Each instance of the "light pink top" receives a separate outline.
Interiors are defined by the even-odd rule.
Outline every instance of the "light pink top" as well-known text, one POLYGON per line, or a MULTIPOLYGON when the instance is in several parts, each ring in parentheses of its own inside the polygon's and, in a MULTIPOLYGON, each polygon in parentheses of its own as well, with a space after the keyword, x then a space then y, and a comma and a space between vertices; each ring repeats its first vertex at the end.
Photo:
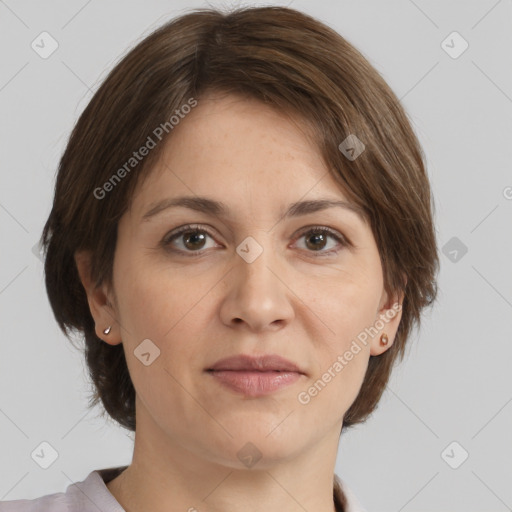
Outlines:
MULTIPOLYGON (((67 488, 65 492, 51 494, 30 500, 26 499, 0 502, 0 512, 119 512, 126 512, 107 488, 106 484, 120 474, 127 466, 93 470, 83 481, 71 484, 67 488)), ((355 496, 341 479, 336 477, 346 501, 345 512, 366 512, 355 496)))

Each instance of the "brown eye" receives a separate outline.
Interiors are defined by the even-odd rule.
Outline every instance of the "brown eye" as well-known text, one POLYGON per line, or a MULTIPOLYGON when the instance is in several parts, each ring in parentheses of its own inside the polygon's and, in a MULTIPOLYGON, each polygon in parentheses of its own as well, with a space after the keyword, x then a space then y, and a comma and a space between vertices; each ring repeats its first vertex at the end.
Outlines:
POLYGON ((326 227, 319 226, 319 227, 310 228, 301 235, 300 239, 305 238, 305 247, 308 252, 314 252, 318 253, 318 256, 328 255, 339 252, 340 248, 349 245, 348 241, 340 234, 326 227), (329 239, 335 240, 338 244, 329 244, 329 239), (327 246, 328 250, 324 250, 327 246))
POLYGON ((205 236, 204 233, 197 231, 189 231, 180 235, 184 241, 184 246, 189 249, 194 250, 203 248, 205 240, 205 236))
POLYGON ((207 241, 210 237, 213 241, 213 236, 207 231, 196 226, 187 225, 170 234, 162 242, 163 247, 176 252, 187 253, 198 253, 196 255, 202 254, 203 249, 207 249, 207 241))
POLYGON ((310 232, 306 238, 306 246, 310 249, 315 250, 320 250, 324 248, 326 244, 327 240, 327 236, 323 233, 315 232, 310 232))
MULTIPOLYGON (((205 229, 200 228, 200 226, 186 225, 173 232, 164 238, 161 245, 167 250, 191 256, 201 256, 206 249, 216 246, 214 245, 207 246, 208 238, 214 241, 214 237, 205 229)), ((327 227, 319 226, 311 228, 304 232, 299 238, 305 240, 304 250, 309 253, 316 253, 315 256, 327 256, 338 253, 341 248, 351 244, 343 235, 327 227), (331 240, 337 242, 332 244, 331 240)))

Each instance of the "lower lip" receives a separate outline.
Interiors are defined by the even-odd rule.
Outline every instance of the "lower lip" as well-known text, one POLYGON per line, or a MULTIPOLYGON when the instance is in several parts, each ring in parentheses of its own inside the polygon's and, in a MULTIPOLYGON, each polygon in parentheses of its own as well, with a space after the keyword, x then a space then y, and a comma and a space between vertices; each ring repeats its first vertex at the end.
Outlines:
POLYGON ((219 371, 209 371, 209 373, 221 383, 235 391, 251 397, 263 396, 284 388, 294 383, 300 378, 301 374, 296 372, 260 371, 244 371, 223 370, 219 371))

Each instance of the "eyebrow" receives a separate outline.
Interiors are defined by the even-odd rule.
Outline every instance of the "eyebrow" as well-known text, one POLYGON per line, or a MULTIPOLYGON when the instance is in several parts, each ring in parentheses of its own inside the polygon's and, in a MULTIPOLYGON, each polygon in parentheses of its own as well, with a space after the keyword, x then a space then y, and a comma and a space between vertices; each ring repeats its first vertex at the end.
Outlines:
MULTIPOLYGON (((146 222, 163 211, 171 208, 182 207, 203 213, 218 217, 229 217, 230 211, 226 204, 206 197, 198 196, 180 196, 180 197, 164 199, 151 205, 150 209, 143 215, 142 221, 146 222)), ((349 202, 340 200, 324 199, 317 199, 291 203, 282 217, 287 218, 297 217, 313 213, 335 207, 340 207, 353 212, 366 224, 366 219, 364 210, 359 206, 349 202)))

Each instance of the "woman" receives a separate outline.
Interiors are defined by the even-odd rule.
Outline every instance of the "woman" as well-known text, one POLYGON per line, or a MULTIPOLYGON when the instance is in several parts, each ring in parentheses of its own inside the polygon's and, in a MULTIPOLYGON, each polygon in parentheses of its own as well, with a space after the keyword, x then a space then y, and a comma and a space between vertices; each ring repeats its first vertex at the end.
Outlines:
POLYGON ((43 232, 47 292, 57 321, 66 335, 73 329, 84 334, 86 360, 96 389, 91 405, 101 403, 110 416, 136 435, 131 465, 98 470, 62 493, 0 504, 0 510, 43 510, 162 511, 176 510, 355 511, 363 509, 344 482, 333 473, 341 432, 365 420, 377 406, 396 360, 403 358, 406 342, 423 309, 435 301, 438 264, 431 193, 420 145, 396 96, 366 59, 338 33, 303 13, 284 7, 242 8, 226 14, 212 9, 191 12, 167 23, 143 40, 116 65, 78 120, 60 163, 53 207, 43 232))

